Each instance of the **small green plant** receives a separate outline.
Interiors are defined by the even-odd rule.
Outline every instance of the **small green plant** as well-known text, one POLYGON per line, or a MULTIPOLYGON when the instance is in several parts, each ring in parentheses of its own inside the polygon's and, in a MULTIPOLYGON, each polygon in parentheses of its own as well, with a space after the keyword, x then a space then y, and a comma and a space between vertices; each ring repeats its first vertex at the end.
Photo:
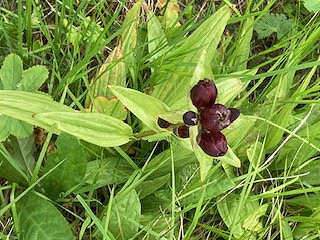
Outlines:
POLYGON ((294 29, 295 24, 293 20, 287 18, 284 14, 280 14, 266 13, 256 24, 254 28, 255 30, 258 34, 259 38, 264 38, 269 36, 273 33, 277 34, 278 41, 285 37, 289 37, 288 36, 294 29))

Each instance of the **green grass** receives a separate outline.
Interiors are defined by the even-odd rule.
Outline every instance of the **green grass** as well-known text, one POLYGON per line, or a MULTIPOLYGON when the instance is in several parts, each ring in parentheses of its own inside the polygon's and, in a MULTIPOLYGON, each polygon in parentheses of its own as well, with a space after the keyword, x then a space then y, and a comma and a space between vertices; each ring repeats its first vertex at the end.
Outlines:
POLYGON ((245 1, 167 1, 162 5, 153 1, 92 1, 54 0, 1 1, 0 9, 0 167, 0 239, 234 239, 319 239, 320 197, 319 139, 320 129, 319 87, 320 15, 317 0, 245 1), (158 128, 157 121, 159 116, 181 124, 182 114, 188 110, 194 110, 188 95, 191 88, 202 78, 213 79, 218 88, 218 102, 241 110, 241 116, 222 133, 227 137, 229 152, 223 158, 213 158, 205 154, 197 145, 195 139, 199 129, 190 130, 191 140, 178 138, 168 131, 158 128))

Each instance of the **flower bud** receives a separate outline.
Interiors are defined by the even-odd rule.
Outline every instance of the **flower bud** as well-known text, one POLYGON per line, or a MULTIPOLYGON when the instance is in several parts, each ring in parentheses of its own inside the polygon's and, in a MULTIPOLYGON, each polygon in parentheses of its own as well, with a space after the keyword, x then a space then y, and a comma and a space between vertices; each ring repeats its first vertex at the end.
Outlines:
POLYGON ((158 118, 158 124, 160 128, 168 128, 171 124, 167 121, 161 118, 158 118))
POLYGON ((208 131, 213 132, 218 132, 225 128, 229 126, 231 122, 231 111, 223 105, 221 104, 214 104, 208 108, 204 108, 200 113, 200 121, 202 128, 208 131))
POLYGON ((193 87, 190 92, 190 97, 194 106, 198 109, 201 109, 215 103, 215 102, 217 95, 217 89, 215 85, 210 79, 199 80, 198 84, 193 87))
POLYGON ((190 136, 189 133, 189 127, 186 125, 182 125, 175 127, 173 130, 174 134, 179 137, 182 138, 188 138, 190 136))
POLYGON ((197 125, 198 121, 198 114, 192 111, 190 111, 186 112, 183 116, 183 121, 186 125, 191 126, 197 125))
POLYGON ((226 153, 228 149, 227 142, 225 137, 222 133, 218 132, 206 132, 204 131, 198 135, 198 143, 199 145, 205 153, 211 156, 216 157, 222 156, 226 153))

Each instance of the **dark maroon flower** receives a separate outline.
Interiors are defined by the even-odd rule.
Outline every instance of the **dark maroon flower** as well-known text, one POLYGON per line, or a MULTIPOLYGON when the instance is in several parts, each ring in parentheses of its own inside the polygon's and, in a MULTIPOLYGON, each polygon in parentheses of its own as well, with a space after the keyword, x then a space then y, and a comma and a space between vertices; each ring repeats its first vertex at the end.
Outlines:
POLYGON ((200 121, 202 128, 208 131, 213 132, 217 132, 229 126, 231 122, 231 111, 223 105, 221 104, 214 104, 208 108, 204 108, 200 113, 200 121))
POLYGON ((217 89, 215 85, 212 81, 208 79, 203 79, 205 80, 200 80, 197 85, 196 85, 191 89, 190 96, 193 104, 197 109, 201 109, 215 103, 215 102, 217 95, 217 89))
POLYGON ((198 114, 192 111, 190 111, 186 112, 183 116, 183 121, 186 125, 191 126, 197 125, 198 121, 198 114))
POLYGON ((222 133, 218 132, 206 132, 204 131, 198 135, 198 143, 199 145, 205 153, 209 155, 214 157, 223 156, 227 151, 228 150, 227 141, 225 137, 222 133))
POLYGON ((161 118, 158 118, 158 123, 159 127, 164 128, 168 128, 171 124, 167 121, 161 118))
POLYGON ((181 138, 188 138, 190 136, 189 133, 189 126, 185 125, 181 125, 176 127, 173 129, 174 134, 181 138))
POLYGON ((240 111, 238 109, 234 108, 229 108, 230 112, 231 112, 230 121, 231 123, 236 120, 239 116, 240 115, 240 111))

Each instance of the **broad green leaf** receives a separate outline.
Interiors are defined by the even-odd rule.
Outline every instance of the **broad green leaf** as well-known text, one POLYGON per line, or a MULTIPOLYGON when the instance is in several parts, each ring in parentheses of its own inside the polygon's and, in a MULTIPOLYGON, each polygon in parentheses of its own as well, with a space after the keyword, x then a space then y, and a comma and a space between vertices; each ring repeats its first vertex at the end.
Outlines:
POLYGON ((157 123, 158 118, 160 114, 168 113, 170 109, 162 102, 154 97, 148 95, 132 89, 116 86, 109 86, 114 95, 120 100, 123 104, 128 109, 146 125, 150 128, 158 132, 160 129, 157 123))
POLYGON ((288 240, 293 240, 293 236, 290 226, 288 222, 284 220, 281 220, 281 239, 288 240))
MULTIPOLYGON (((274 118, 274 123, 278 125, 283 127, 287 127, 291 116, 292 112, 297 105, 298 104, 287 103, 274 118)), ((271 126, 266 140, 266 148, 269 149, 273 149, 282 139, 284 132, 283 130, 278 128, 279 127, 271 126)), ((293 100, 298 100, 304 97, 300 95, 300 94, 304 92, 307 88, 310 83, 312 78, 316 72, 317 67, 313 67, 304 79, 295 92, 293 96, 293 100)))
MULTIPOLYGON (((282 169, 286 166, 299 166, 308 159, 318 153, 318 151, 308 144, 304 143, 300 140, 296 138, 291 138, 284 147, 280 150, 279 154, 275 160, 272 167, 274 169, 282 169)), ((307 140, 311 143, 317 146, 320 144, 319 133, 320 135, 320 124, 317 123, 310 126, 306 126, 301 129, 297 134, 301 137, 307 140)), ((304 168, 300 171, 306 172, 304 168)))
POLYGON ((116 196, 112 205, 110 217, 108 230, 117 238, 115 239, 121 239, 126 240, 132 238, 138 231, 138 225, 140 221, 141 211, 141 206, 138 195, 135 190, 133 190, 120 198, 116 196), (136 224, 131 223, 135 222, 136 224))
POLYGON ((299 172, 300 173, 307 173, 309 174, 300 177, 301 182, 305 182, 311 185, 320 185, 320 169, 319 162, 317 161, 312 161, 311 163, 302 168, 299 172))
POLYGON ((243 86, 241 80, 238 78, 227 78, 225 79, 219 79, 215 80, 215 81, 217 88, 218 91, 217 100, 218 103, 225 104, 229 101, 234 99, 241 91, 243 86))
POLYGON ((183 191, 180 195, 181 200, 180 200, 183 205, 187 205, 193 203, 197 203, 199 200, 203 192, 204 186, 205 184, 206 188, 204 199, 206 199, 205 200, 213 198, 221 195, 225 193, 235 187, 235 183, 221 170, 217 169, 207 180, 206 182, 201 182, 197 181, 189 187, 183 191))
POLYGON ((31 136, 31 137, 19 139, 13 137, 9 139, 12 142, 13 146, 13 151, 12 158, 16 160, 16 161, 20 163, 21 169, 30 176, 31 176, 34 168, 35 162, 34 156, 33 155, 35 150, 34 147, 34 136, 31 136))
POLYGON ((179 13, 180 9, 179 8, 179 4, 177 0, 169 0, 166 7, 166 10, 162 19, 162 22, 165 28, 165 29, 172 28, 174 29, 175 28, 180 26, 179 19, 179 13))
POLYGON ((3 89, 8 90, 14 90, 18 88, 22 75, 23 69, 22 62, 19 56, 15 54, 9 54, 5 59, 2 66, 1 71, 1 81, 3 89))
POLYGON ((158 83, 154 92, 154 95, 165 103, 170 107, 178 100, 188 95, 190 88, 190 81, 192 76, 204 50, 206 50, 208 56, 207 61, 210 63, 215 52, 221 36, 228 21, 231 15, 231 11, 230 7, 226 5, 218 10, 209 18, 205 21, 184 41, 182 45, 178 47, 165 57, 174 59, 169 66, 163 64, 151 77, 152 80, 158 83))
POLYGON ((312 12, 316 13, 316 12, 320 10, 320 1, 316 0, 303 0, 304 7, 309 11, 312 12))
POLYGON ((59 197, 59 194, 66 191, 70 189, 76 185, 82 182, 86 172, 86 167, 87 161, 85 152, 78 139, 72 136, 62 132, 58 138, 55 144, 57 148, 56 152, 49 154, 44 168, 44 173, 49 171, 62 161, 64 162, 52 172, 44 179, 43 184, 44 187, 48 196, 55 198, 59 197))
POLYGON ((260 160, 264 159, 265 154, 264 147, 262 143, 258 141, 257 141, 251 145, 250 148, 247 149, 247 155, 249 160, 254 168, 258 168, 262 161, 260 160))
POLYGON ((97 96, 99 97, 95 97, 92 103, 90 103, 89 108, 92 112, 96 112, 111 116, 121 120, 125 120, 127 117, 127 110, 121 102, 115 97, 108 99, 106 97, 102 96, 97 96))
POLYGON ((25 138, 31 135, 33 131, 33 126, 25 122, 18 120, 19 119, 10 118, 10 133, 18 138, 25 138))
MULTIPOLYGON (((239 195, 231 194, 225 197, 218 201, 217 207, 220 215, 225 223, 229 229, 233 226, 232 231, 233 235, 238 238, 251 239, 252 232, 244 229, 244 227, 251 229, 261 222, 257 219, 262 215, 259 206, 259 202, 256 200, 250 200, 250 198, 245 202, 239 212, 239 215, 236 215, 239 204, 239 195), (254 220, 254 223, 249 221, 254 220)), ((267 208, 263 207, 263 211, 267 208)))
POLYGON ((266 212, 268 208, 269 204, 264 204, 260 206, 252 212, 251 212, 249 216, 244 219, 242 226, 243 228, 254 232, 258 232, 262 230, 263 229, 263 225, 262 222, 259 221, 259 218, 263 216, 266 212))
POLYGON ((129 179, 133 171, 132 167, 128 163, 128 162, 121 158, 114 157, 105 158, 88 162, 86 169, 86 174, 85 179, 86 183, 90 185, 89 187, 95 186, 93 187, 97 188, 102 187, 112 184, 119 184, 124 182, 129 179))
POLYGON ((134 67, 133 65, 135 61, 134 58, 134 53, 137 43, 137 36, 138 26, 141 8, 142 4, 141 0, 138 0, 134 5, 126 14, 125 20, 124 21, 122 25, 126 27, 125 28, 121 35, 122 45, 122 52, 125 57, 125 62, 130 71, 131 72, 132 72, 134 67))
POLYGON ((237 155, 236 155, 230 147, 228 147, 228 149, 227 153, 223 156, 215 158, 221 161, 226 164, 228 164, 237 168, 240 168, 241 166, 241 162, 237 155))
POLYGON ((199 82, 199 80, 206 78, 211 79, 213 79, 213 72, 212 72, 210 63, 208 60, 209 57, 206 49, 204 49, 201 54, 198 62, 195 69, 194 70, 192 77, 190 81, 189 86, 190 89, 199 82))
POLYGON ((320 226, 319 225, 320 217, 320 213, 319 206, 313 213, 310 217, 305 217, 308 218, 312 221, 309 222, 305 220, 308 220, 306 219, 298 224, 296 226, 293 232, 294 239, 302 239, 306 236, 310 234, 310 233, 318 230, 320 226))
POLYGON ((22 239, 39 240, 56 240, 60 239, 69 240, 74 240, 75 238, 72 233, 65 218, 61 214, 55 207, 53 204, 34 193, 29 193, 17 202, 16 206, 21 233, 22 239))
POLYGON ((144 198, 146 196, 151 194, 160 188, 166 183, 167 183, 170 178, 170 175, 165 175, 151 180, 147 180, 143 182, 139 185, 137 186, 136 190, 138 194, 140 199, 144 198))
POLYGON ((161 114, 160 113, 159 117, 167 121, 172 124, 182 124, 183 122, 183 116, 186 111, 187 113, 187 110, 183 111, 179 110, 174 110, 167 113, 161 114))
POLYGON ((126 87, 126 74, 125 63, 119 60, 123 57, 121 49, 121 45, 118 45, 109 55, 104 64, 100 68, 98 72, 96 77, 92 80, 90 85, 92 92, 93 97, 103 96, 109 99, 114 96, 110 90, 108 89, 108 85, 113 85, 126 87))
POLYGON ((20 166, 19 162, 12 158, 13 157, 6 154, 1 150, 0 153, 0 177, 9 180, 10 182, 17 183, 22 186, 27 186, 28 184, 28 180, 26 175, 20 166))
POLYGON ((148 12, 147 14, 148 20, 147 24, 148 30, 148 50, 150 54, 152 54, 151 58, 149 59, 151 60, 155 59, 161 56, 167 52, 169 48, 167 45, 167 42, 165 33, 157 17, 154 13, 148 12))
POLYGON ((286 200, 286 204, 287 203, 293 206, 300 206, 305 207, 311 209, 316 209, 320 204, 320 196, 316 194, 305 194, 300 196, 292 198, 286 200))
MULTIPOLYGON (((174 109, 178 109, 182 110, 191 108, 191 110, 197 111, 195 107, 190 103, 190 92, 191 88, 199 82, 199 80, 206 78, 211 79, 213 79, 213 74, 211 69, 210 62, 208 62, 208 55, 206 49, 204 49, 201 54, 199 61, 196 66, 193 73, 192 78, 191 78, 189 83, 188 92, 174 103, 171 108, 174 109)), ((220 92, 220 89, 217 90, 220 92)))
POLYGON ((237 120, 234 121, 229 127, 224 130, 223 131, 223 132, 226 137, 228 141, 228 143, 232 148, 242 144, 244 139, 247 138, 248 134, 255 123, 255 119, 251 118, 251 117, 240 114, 240 115, 237 120))
POLYGON ((7 116, 3 116, 1 113, 0 118, 0 142, 1 142, 7 139, 10 134, 11 127, 10 122, 13 119, 7 116))
POLYGON ((54 125, 54 127, 58 132, 63 131, 79 138, 88 142, 104 147, 108 147, 119 146, 124 144, 128 142, 133 135, 131 127, 120 120, 117 119, 110 116, 95 113, 65 112, 53 112, 49 113, 43 113, 37 114, 33 117, 40 122, 50 126, 54 125))
POLYGON ((190 134, 190 138, 193 149, 196 156, 199 162, 200 166, 200 177, 201 181, 204 181, 212 166, 213 162, 213 157, 210 156, 205 153, 200 147, 197 142, 198 128, 198 126, 193 126, 189 128, 190 134))
POLYGON ((234 67, 234 69, 233 67, 234 72, 246 70, 247 68, 247 64, 249 57, 249 56, 251 49, 251 41, 253 33, 254 19, 253 17, 246 19, 243 24, 239 38, 235 49, 233 53, 231 58, 232 60, 230 64, 234 67))
POLYGON ((101 114, 87 113, 80 113, 66 106, 54 101, 49 97, 43 94, 0 90, 0 113, 46 129, 51 129, 51 126, 55 124, 54 132, 58 134, 62 131, 64 131, 79 138, 94 144, 105 147, 118 146, 127 143, 132 136, 132 130, 130 126, 115 118, 101 114))
POLYGON ((46 67, 38 65, 39 66, 34 66, 28 69, 23 72, 22 77, 21 84, 18 89, 22 91, 31 92, 33 92, 37 90, 45 81, 48 77, 49 73, 46 67))
MULTIPOLYGON (((172 168, 171 149, 167 149, 156 156, 150 160, 150 161, 146 167, 145 171, 147 172, 154 171, 150 177, 154 178, 169 174, 172 172, 172 168)), ((183 148, 176 144, 172 144, 172 153, 174 157, 175 170, 177 171, 185 166, 189 164, 196 163, 197 163, 197 159, 192 151, 183 148)))

